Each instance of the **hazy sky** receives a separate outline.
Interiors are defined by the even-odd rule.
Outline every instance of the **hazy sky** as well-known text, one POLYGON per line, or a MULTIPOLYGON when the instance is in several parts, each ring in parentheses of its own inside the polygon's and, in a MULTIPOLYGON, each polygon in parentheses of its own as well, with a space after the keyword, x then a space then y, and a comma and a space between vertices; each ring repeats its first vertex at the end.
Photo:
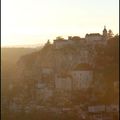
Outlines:
POLYGON ((2 46, 9 45, 15 45, 36 44, 41 44, 45 43, 49 38, 51 41, 57 37, 57 36, 61 36, 65 37, 71 35, 77 35, 81 37, 84 37, 86 33, 97 32, 102 34, 102 31, 105 24, 108 29, 112 29, 113 33, 115 34, 119 33, 119 0, 1 0, 1 31, 2 29, 1 36, 1 40, 2 46))

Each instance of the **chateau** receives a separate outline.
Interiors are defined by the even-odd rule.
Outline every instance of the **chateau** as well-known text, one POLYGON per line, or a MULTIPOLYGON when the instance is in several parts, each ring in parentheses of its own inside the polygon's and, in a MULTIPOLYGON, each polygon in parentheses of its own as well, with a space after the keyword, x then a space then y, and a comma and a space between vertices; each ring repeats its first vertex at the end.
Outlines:
POLYGON ((80 44, 84 45, 82 44, 89 45, 94 45, 99 44, 106 45, 107 43, 107 39, 109 38, 106 27, 104 26, 103 32, 102 35, 98 33, 93 33, 87 34, 86 33, 85 38, 81 38, 78 36, 73 36, 75 37, 69 36, 68 39, 64 39, 59 37, 54 40, 54 45, 56 49, 62 48, 62 47, 70 45, 80 44))

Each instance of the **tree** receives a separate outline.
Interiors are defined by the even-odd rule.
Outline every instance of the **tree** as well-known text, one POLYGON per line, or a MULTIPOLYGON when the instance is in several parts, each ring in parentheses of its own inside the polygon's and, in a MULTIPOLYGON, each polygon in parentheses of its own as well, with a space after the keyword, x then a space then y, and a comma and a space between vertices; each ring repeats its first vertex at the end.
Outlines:
POLYGON ((65 39, 60 36, 59 36, 55 38, 57 39, 55 40, 63 40, 65 39))
POLYGON ((108 31, 108 38, 112 38, 114 34, 113 33, 111 29, 108 31))

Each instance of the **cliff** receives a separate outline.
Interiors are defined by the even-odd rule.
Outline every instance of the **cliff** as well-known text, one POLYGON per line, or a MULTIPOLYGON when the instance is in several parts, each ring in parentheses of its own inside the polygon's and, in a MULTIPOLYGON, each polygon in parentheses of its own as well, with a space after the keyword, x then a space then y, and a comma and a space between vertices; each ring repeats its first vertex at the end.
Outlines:
POLYGON ((17 64, 18 65, 17 68, 19 75, 21 79, 39 79, 40 77, 41 72, 43 68, 49 68, 53 70, 55 74, 56 73, 65 72, 69 71, 75 67, 76 67, 77 64, 82 63, 88 63, 92 64, 94 53, 91 48, 86 46, 86 48, 84 48, 79 46, 73 47, 75 46, 69 46, 59 49, 55 49, 53 45, 48 45, 50 46, 44 46, 40 51, 31 53, 31 54, 26 55, 21 57, 17 64))
MULTIPOLYGON (((97 45, 93 47, 94 46, 83 45, 85 46, 67 46, 60 49, 55 49, 54 45, 46 45, 39 51, 31 53, 21 57, 18 62, 17 65, 17 72, 18 80, 30 80, 28 81, 36 80, 40 80, 42 76, 42 70, 48 68, 52 70, 54 74, 66 73, 70 71, 75 68, 78 64, 83 63, 88 63, 92 65, 94 69, 95 76, 95 80, 97 80, 100 73, 103 76, 108 76, 110 69, 111 71, 110 75, 111 75, 116 71, 116 67, 118 64, 118 43, 119 39, 118 37, 114 37, 107 42, 109 43, 105 46, 103 46, 97 45), (105 72, 108 71, 108 73, 105 72)), ((106 78, 104 77, 103 77, 104 79, 106 78)))

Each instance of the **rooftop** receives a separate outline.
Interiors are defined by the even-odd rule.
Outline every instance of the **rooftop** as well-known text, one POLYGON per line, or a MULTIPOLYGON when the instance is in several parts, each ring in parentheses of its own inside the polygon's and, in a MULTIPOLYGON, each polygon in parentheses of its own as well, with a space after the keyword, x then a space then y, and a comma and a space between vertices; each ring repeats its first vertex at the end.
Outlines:
POLYGON ((102 36, 98 33, 89 33, 91 34, 86 34, 86 36, 102 36))
POLYGON ((80 70, 78 71, 83 70, 92 70, 92 68, 89 64, 83 63, 82 64, 78 64, 73 70, 80 70))

